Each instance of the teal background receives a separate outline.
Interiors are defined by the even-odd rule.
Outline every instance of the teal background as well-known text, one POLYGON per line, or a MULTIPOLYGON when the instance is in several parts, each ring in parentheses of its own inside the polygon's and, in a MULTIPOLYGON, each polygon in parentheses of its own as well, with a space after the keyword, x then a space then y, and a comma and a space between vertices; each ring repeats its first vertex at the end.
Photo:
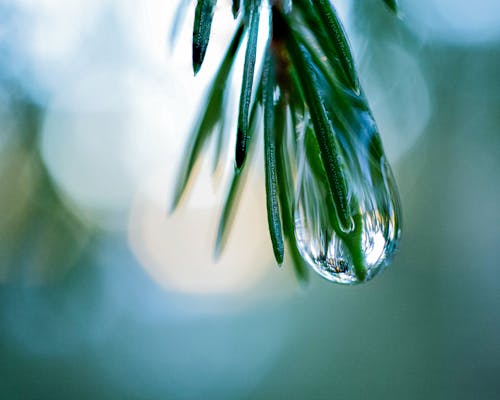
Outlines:
MULTIPOLYGON (((289 265, 281 271, 270 261, 267 274, 252 288, 231 293, 194 294, 164 287, 144 270, 128 244, 126 228, 103 229, 72 209, 47 167, 39 149, 45 114, 51 102, 50 90, 33 90, 40 83, 30 75, 29 58, 23 47, 24 18, 17 2, 0 2, 0 22, 5 28, 0 39, 0 123, 2 139, 0 157, 0 340, 0 399, 280 399, 492 399, 500 397, 500 263, 498 259, 500 236, 500 36, 484 41, 448 42, 417 34, 410 15, 397 21, 376 2, 356 2, 350 13, 356 33, 355 45, 386 41, 404 47, 419 64, 427 86, 431 110, 426 126, 405 153, 392 159, 404 209, 404 230, 400 249, 389 269, 368 284, 354 287, 339 287, 313 275, 305 288, 292 279, 289 265)), ((109 31, 127 28, 113 21, 113 7, 109 6, 105 18, 91 27, 101 34, 89 34, 86 46, 105 46, 107 37, 119 56, 111 59, 105 50, 95 52, 100 61, 118 65, 129 62, 127 40, 114 41, 109 31)), ((384 62, 375 63, 371 73, 383 75, 384 62)), ((374 56, 388 64, 392 60, 383 52, 374 56)), ((412 96, 400 99, 401 107, 412 103, 412 96)), ((363 72, 371 69, 361 61, 363 72)))

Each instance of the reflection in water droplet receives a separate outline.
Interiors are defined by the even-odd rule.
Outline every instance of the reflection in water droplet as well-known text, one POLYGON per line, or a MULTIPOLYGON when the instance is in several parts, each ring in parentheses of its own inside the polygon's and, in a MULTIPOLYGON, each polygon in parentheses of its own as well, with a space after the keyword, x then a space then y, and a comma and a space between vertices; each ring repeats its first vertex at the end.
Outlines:
POLYGON ((295 231, 300 252, 309 265, 324 278, 337 283, 352 284, 363 282, 372 278, 387 265, 397 246, 400 235, 400 213, 398 196, 393 176, 385 157, 374 121, 369 112, 358 109, 348 113, 349 129, 336 129, 338 142, 341 149, 341 157, 348 187, 350 211, 355 224, 354 230, 348 233, 343 232, 338 226, 325 172, 319 157, 319 148, 311 125, 307 117, 301 123, 305 128, 298 139, 295 211, 295 231))

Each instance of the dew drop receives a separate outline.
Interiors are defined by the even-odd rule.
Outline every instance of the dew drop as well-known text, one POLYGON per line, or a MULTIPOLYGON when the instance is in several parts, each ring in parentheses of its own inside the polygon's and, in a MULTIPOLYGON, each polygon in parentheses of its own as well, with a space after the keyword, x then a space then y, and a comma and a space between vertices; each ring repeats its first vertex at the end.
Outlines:
POLYGON ((355 227, 351 232, 345 233, 338 226, 334 207, 329 190, 325 172, 319 157, 319 149, 312 127, 308 126, 298 138, 295 207, 295 233, 299 251, 307 263, 320 275, 328 280, 343 284, 355 284, 370 280, 389 264, 398 244, 400 236, 400 214, 399 199, 391 169, 385 157, 375 124, 369 112, 359 111, 351 116, 351 128, 347 134, 345 129, 336 133, 341 152, 348 193, 350 211, 355 227))

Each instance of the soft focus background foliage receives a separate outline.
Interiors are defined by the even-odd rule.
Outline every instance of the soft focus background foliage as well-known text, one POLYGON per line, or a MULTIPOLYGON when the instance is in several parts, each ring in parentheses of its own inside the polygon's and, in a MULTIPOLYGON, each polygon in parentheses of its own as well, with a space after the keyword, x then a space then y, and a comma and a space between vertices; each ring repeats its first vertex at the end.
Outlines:
POLYGON ((0 399, 155 399, 273 399, 277 398, 490 399, 500 397, 500 263, 497 256, 500 237, 500 3, 496 0, 401 0, 402 20, 397 20, 375 0, 336 1, 350 33, 362 79, 380 127, 399 184, 405 216, 403 242, 392 266, 374 281, 358 287, 337 287, 313 275, 305 288, 295 280, 291 266, 275 267, 266 226, 261 155, 257 155, 227 249, 218 264, 213 262, 212 247, 225 176, 210 177, 211 159, 202 165, 188 201, 175 215, 166 215, 180 153, 206 88, 234 26, 227 2, 220 0, 214 23, 214 35, 204 67, 195 80, 191 75, 189 39, 193 15, 191 7, 177 45, 170 50, 167 43, 176 3, 170 0, 71 0, 0 0, 0 399))

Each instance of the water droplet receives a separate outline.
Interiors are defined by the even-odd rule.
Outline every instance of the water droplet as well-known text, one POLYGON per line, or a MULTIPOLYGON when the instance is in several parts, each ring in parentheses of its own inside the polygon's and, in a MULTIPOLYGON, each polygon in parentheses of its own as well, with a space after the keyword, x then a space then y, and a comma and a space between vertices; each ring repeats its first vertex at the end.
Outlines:
POLYGON ((388 265, 396 249, 400 235, 400 214, 399 199, 391 170, 384 154, 375 124, 369 112, 358 109, 355 114, 350 115, 351 130, 338 130, 337 136, 347 185, 350 211, 355 225, 351 232, 345 233, 339 228, 324 169, 319 154, 319 148, 312 127, 306 122, 307 127, 298 139, 297 158, 298 169, 296 179, 295 218, 295 234, 301 255, 318 274, 331 281, 344 284, 353 284, 363 282, 371 279, 388 265))

